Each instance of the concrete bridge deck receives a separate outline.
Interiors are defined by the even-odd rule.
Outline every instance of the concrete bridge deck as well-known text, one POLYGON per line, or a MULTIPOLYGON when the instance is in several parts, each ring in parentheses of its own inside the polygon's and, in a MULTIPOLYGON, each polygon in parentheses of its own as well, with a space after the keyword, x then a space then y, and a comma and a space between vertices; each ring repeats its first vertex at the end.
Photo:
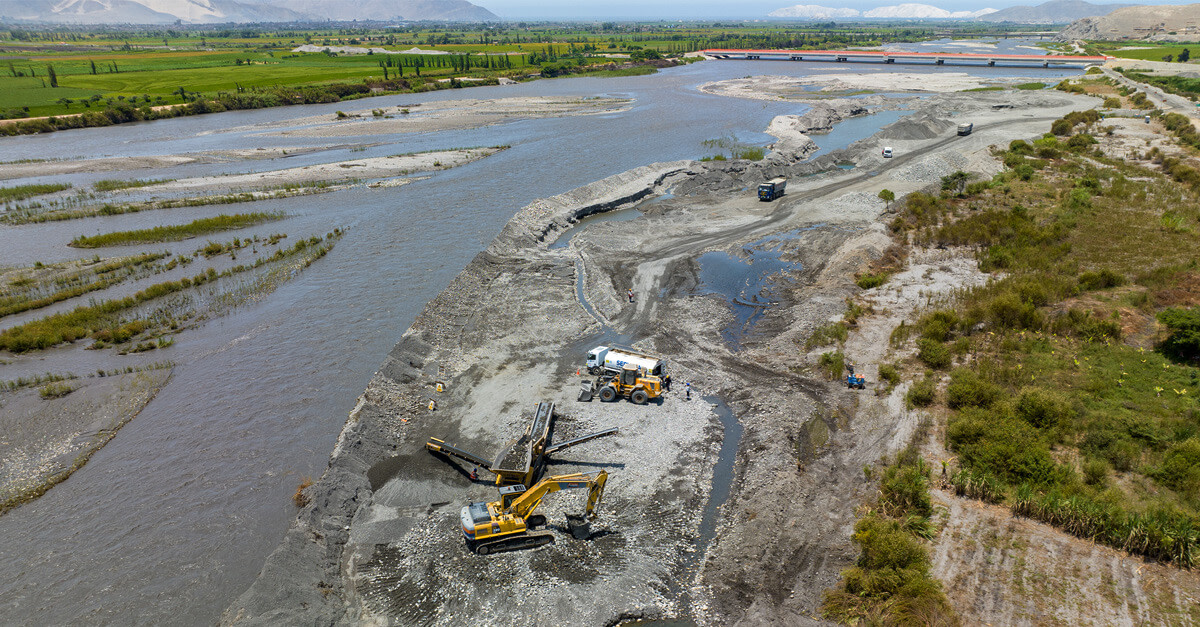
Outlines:
POLYGON ((1098 56, 1038 55, 932 52, 867 51, 855 50, 760 50, 738 49, 708 49, 701 52, 707 56, 720 59, 816 61, 845 62, 914 63, 941 65, 996 65, 1056 67, 1084 67, 1102 64, 1113 57, 1098 56))

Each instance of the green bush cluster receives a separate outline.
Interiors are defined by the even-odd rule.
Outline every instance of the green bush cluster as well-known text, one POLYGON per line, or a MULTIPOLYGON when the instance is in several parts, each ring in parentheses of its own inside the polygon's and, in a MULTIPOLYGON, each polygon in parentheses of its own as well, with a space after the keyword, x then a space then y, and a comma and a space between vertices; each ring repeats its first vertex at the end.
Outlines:
POLYGON ((906 401, 910 406, 921 407, 927 407, 933 404, 936 399, 936 382, 931 374, 927 373, 924 379, 918 381, 914 381, 906 395, 906 401))
POLYGON ((1158 320, 1168 328, 1168 335, 1161 344, 1162 351, 1180 360, 1193 360, 1200 359, 1200 308, 1169 308, 1158 314, 1158 320))
POLYGON ((823 325, 814 330, 805 343, 805 347, 809 349, 836 343, 840 344, 844 343, 848 336, 848 326, 840 321, 823 325))
POLYGON ((845 369, 845 356, 840 350, 823 353, 819 358, 818 364, 821 371, 827 380, 834 381, 840 380, 845 369))
POLYGON ((930 560, 925 540, 934 537, 936 528, 930 519, 934 511, 929 492, 928 469, 914 447, 910 446, 884 471, 877 508, 857 521, 852 539, 862 550, 853 567, 843 571, 841 587, 826 591, 822 608, 823 617, 854 625, 868 619, 881 624, 955 624, 957 619, 938 581, 930 575, 930 560))

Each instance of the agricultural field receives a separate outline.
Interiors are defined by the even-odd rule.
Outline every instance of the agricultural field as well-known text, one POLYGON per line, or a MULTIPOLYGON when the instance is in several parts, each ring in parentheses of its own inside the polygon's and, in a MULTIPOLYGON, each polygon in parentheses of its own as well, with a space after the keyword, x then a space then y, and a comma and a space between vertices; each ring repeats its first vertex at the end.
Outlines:
POLYGON ((67 115, 127 103, 139 108, 176 105, 214 96, 290 87, 403 80, 404 84, 384 85, 385 91, 414 91, 441 86, 436 80, 451 77, 506 77, 516 79, 591 71, 611 74, 629 71, 614 64, 647 61, 713 47, 844 47, 924 39, 931 33, 917 28, 886 28, 864 29, 807 27, 634 24, 604 23, 593 27, 540 25, 499 28, 409 29, 390 28, 372 29, 272 30, 249 28, 234 30, 59 31, 39 32, 12 30, 0 32, 0 117, 15 118, 67 115), (382 48, 387 54, 352 54, 338 51, 339 47, 382 48), (299 46, 330 47, 330 51, 295 52, 299 46), (416 47, 430 54, 395 54, 416 47))
POLYGON ((1163 61, 1168 56, 1173 60, 1179 60, 1182 53, 1187 50, 1185 59, 1190 58, 1192 52, 1200 52, 1200 44, 1160 46, 1150 45, 1137 45, 1121 46, 1110 48, 1100 48, 1099 51, 1103 54, 1121 58, 1155 61, 1163 61))

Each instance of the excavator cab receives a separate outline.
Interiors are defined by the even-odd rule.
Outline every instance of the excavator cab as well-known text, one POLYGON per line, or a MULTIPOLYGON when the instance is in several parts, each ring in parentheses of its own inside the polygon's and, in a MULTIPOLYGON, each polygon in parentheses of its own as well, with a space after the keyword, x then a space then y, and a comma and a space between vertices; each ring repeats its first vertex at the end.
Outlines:
POLYGON ((504 510, 508 510, 516 499, 526 492, 526 487, 521 484, 516 484, 499 488, 500 502, 500 509, 504 510))

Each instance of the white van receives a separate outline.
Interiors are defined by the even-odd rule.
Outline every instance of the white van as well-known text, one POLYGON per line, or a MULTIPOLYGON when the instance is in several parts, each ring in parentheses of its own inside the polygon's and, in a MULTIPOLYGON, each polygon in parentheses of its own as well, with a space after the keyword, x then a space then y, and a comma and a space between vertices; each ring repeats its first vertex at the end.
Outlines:
POLYGON ((892 147, 884 147, 882 150, 882 154, 883 158, 892 158, 893 154, 893 150, 892 147))

